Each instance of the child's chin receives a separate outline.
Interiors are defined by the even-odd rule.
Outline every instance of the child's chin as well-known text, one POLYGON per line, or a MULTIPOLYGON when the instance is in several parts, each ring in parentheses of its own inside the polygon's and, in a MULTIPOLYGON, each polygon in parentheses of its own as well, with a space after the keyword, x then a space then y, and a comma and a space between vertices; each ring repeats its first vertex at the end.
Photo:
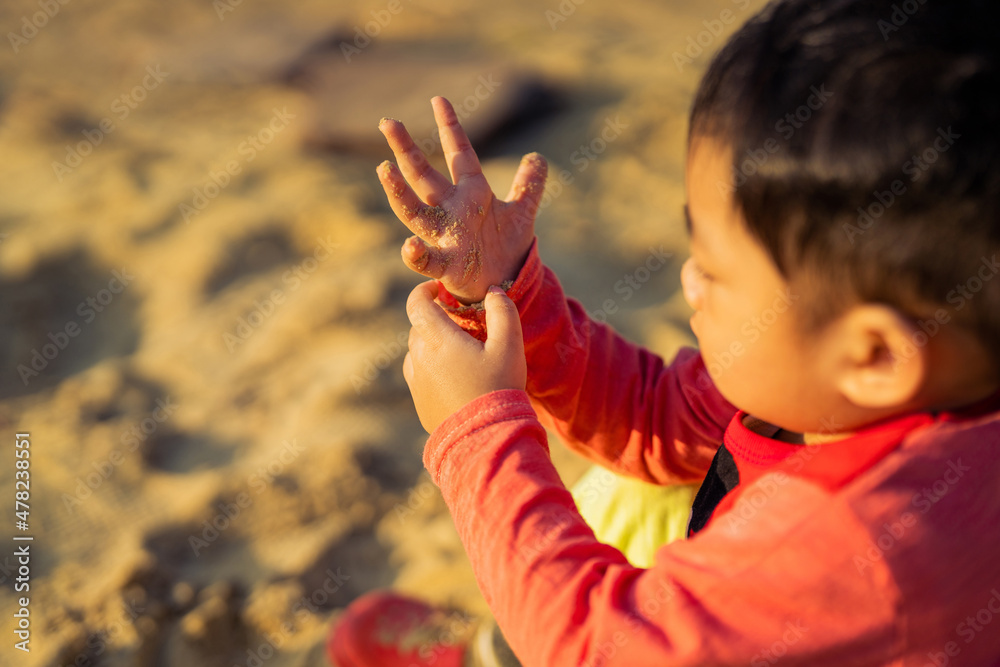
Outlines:
POLYGON ((700 347, 700 339, 699 328, 697 322, 697 313, 691 317, 689 321, 689 325, 695 337, 699 342, 700 347))

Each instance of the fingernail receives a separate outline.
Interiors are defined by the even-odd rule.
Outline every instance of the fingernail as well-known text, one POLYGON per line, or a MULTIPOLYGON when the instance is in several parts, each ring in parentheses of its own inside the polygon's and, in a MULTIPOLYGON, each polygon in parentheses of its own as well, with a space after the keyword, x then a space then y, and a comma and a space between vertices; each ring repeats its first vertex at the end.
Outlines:
POLYGON ((489 287, 488 292, 490 294, 502 295, 502 296, 506 294, 504 290, 500 286, 494 285, 489 287))

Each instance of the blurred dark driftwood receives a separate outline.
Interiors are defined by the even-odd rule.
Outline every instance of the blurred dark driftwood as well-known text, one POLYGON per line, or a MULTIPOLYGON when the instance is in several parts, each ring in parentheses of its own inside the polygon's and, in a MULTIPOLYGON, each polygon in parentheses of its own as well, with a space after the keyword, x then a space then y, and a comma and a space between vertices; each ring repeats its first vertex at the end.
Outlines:
POLYGON ((283 81, 304 91, 316 102, 315 113, 305 137, 307 144, 318 149, 372 155, 389 155, 385 141, 376 126, 384 115, 403 122, 418 145, 428 154, 440 153, 440 143, 430 104, 432 96, 442 95, 452 102, 463 126, 477 150, 481 150, 518 124, 544 116, 560 106, 558 93, 538 76, 512 66, 500 60, 470 56, 457 46, 432 42, 404 43, 372 43, 359 49, 351 36, 340 34, 319 42, 288 68, 283 81))

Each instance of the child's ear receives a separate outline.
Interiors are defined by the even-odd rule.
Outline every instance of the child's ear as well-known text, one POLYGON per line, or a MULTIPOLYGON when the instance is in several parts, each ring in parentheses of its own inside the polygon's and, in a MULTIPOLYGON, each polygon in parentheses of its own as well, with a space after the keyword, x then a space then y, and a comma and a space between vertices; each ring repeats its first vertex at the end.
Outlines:
POLYGON ((930 363, 929 352, 930 345, 927 336, 896 310, 887 306, 867 304, 853 307, 839 322, 833 344, 837 350, 836 373, 836 386, 843 396, 857 406, 870 409, 892 408, 905 405, 913 401, 922 390, 930 363))

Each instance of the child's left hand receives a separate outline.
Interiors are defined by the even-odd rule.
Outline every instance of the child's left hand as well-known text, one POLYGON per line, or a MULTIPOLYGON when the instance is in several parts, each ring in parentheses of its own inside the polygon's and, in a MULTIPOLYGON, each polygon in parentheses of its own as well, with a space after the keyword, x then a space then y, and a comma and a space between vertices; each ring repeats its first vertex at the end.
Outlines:
POLYGON ((437 281, 432 280, 420 284, 410 293, 406 306, 407 315, 412 325, 409 335, 409 350, 403 361, 403 374, 412 395, 421 424, 429 434, 449 416, 474 399, 496 390, 525 388, 527 373, 520 320, 516 306, 500 288, 491 288, 484 301, 488 341, 482 343, 460 328, 434 300, 438 293, 437 281))

